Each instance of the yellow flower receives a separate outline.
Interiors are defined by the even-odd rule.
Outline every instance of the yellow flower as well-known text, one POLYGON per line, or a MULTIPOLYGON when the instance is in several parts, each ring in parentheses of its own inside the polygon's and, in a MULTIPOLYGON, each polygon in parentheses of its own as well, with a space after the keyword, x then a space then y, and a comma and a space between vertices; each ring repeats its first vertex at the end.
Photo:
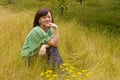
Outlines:
POLYGON ((62 69, 62 71, 65 71, 67 69, 62 69))
POLYGON ((86 75, 86 77, 90 77, 93 73, 92 72, 88 72, 86 75))
POLYGON ((83 74, 81 72, 77 72, 78 76, 79 75, 83 74))
POLYGON ((60 66, 61 69, 65 67, 61 66, 60 66))
POLYGON ((46 71, 45 74, 48 74, 48 71, 46 71))
POLYGON ((46 77, 47 78, 51 76, 47 74, 46 77))
POLYGON ((47 70, 48 73, 52 73, 52 70, 47 70))
POLYGON ((67 70, 71 73, 74 71, 70 69, 71 70, 67 70))
POLYGON ((74 70, 76 68, 72 66, 69 68, 74 70))
POLYGON ((66 66, 65 70, 69 70, 66 66))
POLYGON ((76 76, 77 75, 73 75, 71 76, 75 78, 76 76))
POLYGON ((86 77, 90 77, 90 74, 86 74, 86 77))
POLYGON ((67 66, 69 65, 65 63, 60 66, 67 66))
POLYGON ((78 78, 78 80, 83 80, 80 78, 78 78))
POLYGON ((44 76, 44 73, 40 73, 40 76, 44 76))
POLYGON ((82 70, 83 73, 88 71, 86 70, 82 70))
POLYGON ((48 70, 44 73, 47 74, 51 74, 52 72, 52 70, 48 70))
POLYGON ((57 74, 55 74, 54 73, 53 78, 56 78, 57 76, 57 74))
POLYGON ((55 80, 52 78, 48 79, 51 80, 55 80))

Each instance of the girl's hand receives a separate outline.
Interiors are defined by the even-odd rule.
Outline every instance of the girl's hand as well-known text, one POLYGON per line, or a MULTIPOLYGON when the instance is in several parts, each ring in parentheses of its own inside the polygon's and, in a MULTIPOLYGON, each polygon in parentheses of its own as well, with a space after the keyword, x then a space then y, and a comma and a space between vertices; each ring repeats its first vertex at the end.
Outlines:
POLYGON ((38 54, 42 56, 46 54, 46 48, 50 46, 46 44, 45 44, 43 45, 42 45, 38 54))
POLYGON ((55 24, 53 23, 48 24, 51 26, 49 27, 55 28, 55 29, 59 27, 55 24))
POLYGON ((46 54, 46 49, 45 45, 42 45, 38 54, 42 56, 46 54))

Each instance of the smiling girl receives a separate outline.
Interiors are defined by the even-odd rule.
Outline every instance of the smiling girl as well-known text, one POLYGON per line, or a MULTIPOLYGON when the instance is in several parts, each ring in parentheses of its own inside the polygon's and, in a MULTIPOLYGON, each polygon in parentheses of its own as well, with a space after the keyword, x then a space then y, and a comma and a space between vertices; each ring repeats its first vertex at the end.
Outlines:
POLYGON ((46 8, 41 8, 43 9, 38 10, 35 15, 33 24, 33 28, 28 34, 25 40, 22 50, 22 57, 26 58, 28 61, 28 65, 29 67, 32 58, 30 57, 35 57, 36 55, 36 58, 42 57, 47 55, 48 56, 47 59, 49 64, 50 60, 50 56, 52 56, 54 64, 55 64, 59 67, 63 62, 63 61, 59 53, 57 48, 59 43, 59 31, 58 27, 54 22, 52 14, 50 10, 46 8), (41 56, 38 56, 39 55, 41 56))

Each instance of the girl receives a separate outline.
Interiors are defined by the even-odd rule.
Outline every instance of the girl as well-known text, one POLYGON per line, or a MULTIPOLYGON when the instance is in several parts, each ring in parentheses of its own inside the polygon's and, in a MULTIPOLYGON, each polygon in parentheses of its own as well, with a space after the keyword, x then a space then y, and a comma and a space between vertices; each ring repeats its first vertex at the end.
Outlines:
POLYGON ((22 52, 22 56, 25 58, 27 58, 28 62, 28 66, 30 66, 31 61, 32 57, 33 57, 37 56, 35 57, 39 58, 38 55, 43 56, 47 56, 47 59, 48 65, 51 61, 50 62, 50 57, 51 55, 53 59, 52 59, 52 63, 55 63, 51 65, 55 65, 54 66, 56 65, 58 68, 63 62, 63 61, 59 53, 57 48, 59 43, 59 30, 57 25, 52 22, 54 22, 52 14, 50 10, 45 8, 41 8, 43 9, 38 10, 35 15, 33 24, 33 28, 29 33, 27 36, 23 46, 22 52), (54 29, 54 33, 53 31, 54 29))

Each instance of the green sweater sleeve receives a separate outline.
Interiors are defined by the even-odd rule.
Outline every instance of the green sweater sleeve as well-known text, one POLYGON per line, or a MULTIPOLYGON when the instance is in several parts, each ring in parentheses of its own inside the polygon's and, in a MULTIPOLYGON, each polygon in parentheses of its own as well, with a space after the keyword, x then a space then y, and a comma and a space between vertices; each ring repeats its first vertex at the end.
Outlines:
POLYGON ((38 25, 38 27, 33 28, 27 36, 25 42, 23 46, 22 52, 22 56, 32 56, 36 54, 38 50, 41 46, 43 44, 47 41, 51 39, 54 35, 52 29, 49 29, 47 33, 43 31, 45 30, 41 29, 38 25))

